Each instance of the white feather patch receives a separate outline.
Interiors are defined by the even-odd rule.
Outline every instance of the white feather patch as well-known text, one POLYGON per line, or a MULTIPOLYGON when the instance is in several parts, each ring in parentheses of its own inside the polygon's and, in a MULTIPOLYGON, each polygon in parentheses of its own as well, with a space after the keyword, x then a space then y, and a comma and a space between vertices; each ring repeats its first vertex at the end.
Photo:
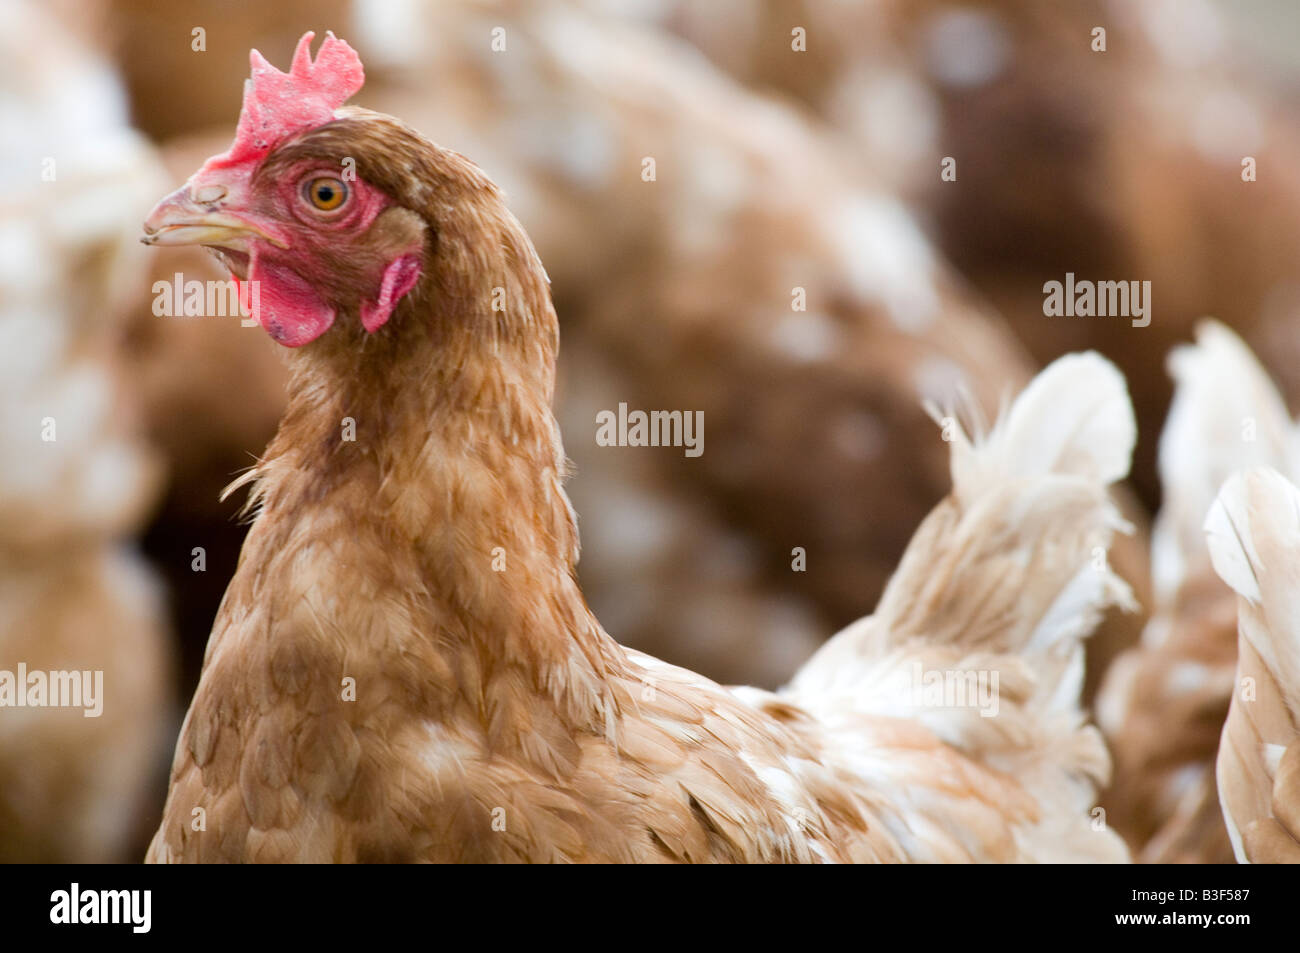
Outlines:
POLYGON ((955 490, 963 502, 975 498, 989 485, 1013 475, 1020 477, 1053 473, 1083 476, 1107 484, 1127 477, 1136 436, 1136 425, 1124 378, 1110 362, 1093 352, 1063 356, 1041 372, 1024 390, 986 440, 976 444, 960 441, 953 442, 952 473, 955 490))

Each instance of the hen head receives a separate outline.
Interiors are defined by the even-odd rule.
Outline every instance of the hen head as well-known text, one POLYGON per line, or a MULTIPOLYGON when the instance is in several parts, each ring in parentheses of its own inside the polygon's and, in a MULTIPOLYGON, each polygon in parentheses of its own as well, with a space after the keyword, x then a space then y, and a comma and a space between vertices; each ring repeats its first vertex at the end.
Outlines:
POLYGON ((420 209, 429 178, 439 178, 436 166, 443 152, 395 120, 364 110, 340 107, 365 81, 360 59, 350 46, 329 33, 313 62, 308 32, 298 44, 289 73, 280 72, 254 51, 235 140, 228 152, 210 159, 181 188, 161 201, 146 219, 144 242, 154 245, 200 244, 211 250, 243 285, 241 296, 253 315, 278 343, 291 347, 305 346, 330 330, 341 317, 373 334, 389 320, 401 299, 415 288, 424 269, 430 227, 420 209))

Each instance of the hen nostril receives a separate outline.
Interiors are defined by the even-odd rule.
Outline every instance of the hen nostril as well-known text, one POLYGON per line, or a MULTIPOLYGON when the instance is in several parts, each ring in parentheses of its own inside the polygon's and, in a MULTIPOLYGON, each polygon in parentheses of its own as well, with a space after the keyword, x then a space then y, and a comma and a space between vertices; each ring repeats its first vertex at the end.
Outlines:
POLYGON ((196 203, 205 204, 211 204, 220 201, 228 194, 228 190, 225 186, 215 184, 204 186, 192 192, 192 198, 196 203))

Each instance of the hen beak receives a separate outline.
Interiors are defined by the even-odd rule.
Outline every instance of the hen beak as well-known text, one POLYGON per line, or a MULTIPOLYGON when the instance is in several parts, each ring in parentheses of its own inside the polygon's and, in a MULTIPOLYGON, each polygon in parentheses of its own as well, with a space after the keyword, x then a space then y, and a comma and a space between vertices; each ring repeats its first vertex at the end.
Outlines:
POLYGON ((156 246, 200 245, 245 250, 245 243, 251 239, 261 239, 282 248, 287 247, 286 243, 246 219, 230 213, 216 210, 213 203, 201 203, 195 200, 188 185, 182 187, 159 202, 144 221, 144 234, 141 239, 144 244, 156 246))

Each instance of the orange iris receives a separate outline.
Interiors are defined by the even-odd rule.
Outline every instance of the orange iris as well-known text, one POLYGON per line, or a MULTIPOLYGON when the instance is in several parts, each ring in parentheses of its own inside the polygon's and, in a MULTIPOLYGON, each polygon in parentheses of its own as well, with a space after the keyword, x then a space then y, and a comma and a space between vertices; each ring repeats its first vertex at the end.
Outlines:
POLYGON ((320 177, 309 182, 306 189, 307 198, 315 208, 324 211, 331 211, 340 207, 347 198, 347 187, 340 179, 332 177, 320 177))

